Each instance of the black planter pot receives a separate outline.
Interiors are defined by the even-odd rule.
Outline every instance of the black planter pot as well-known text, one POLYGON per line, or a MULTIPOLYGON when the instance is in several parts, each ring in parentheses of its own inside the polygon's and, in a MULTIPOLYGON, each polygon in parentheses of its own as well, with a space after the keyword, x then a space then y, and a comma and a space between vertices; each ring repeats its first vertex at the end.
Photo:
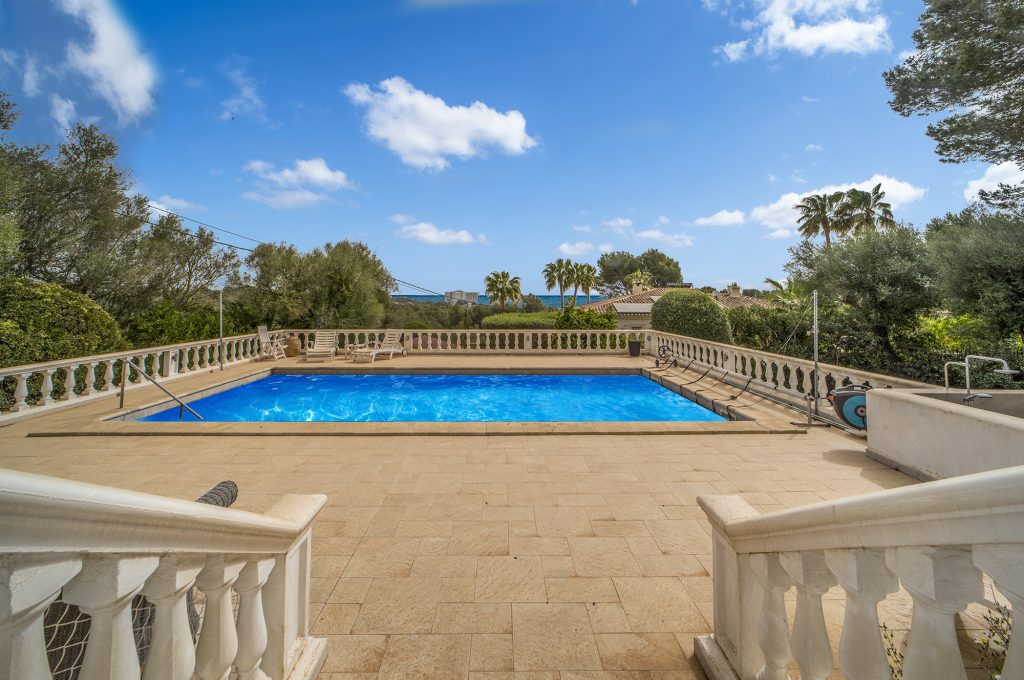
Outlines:
POLYGON ((628 349, 630 357, 639 357, 641 349, 641 342, 638 340, 634 341, 628 341, 628 349))

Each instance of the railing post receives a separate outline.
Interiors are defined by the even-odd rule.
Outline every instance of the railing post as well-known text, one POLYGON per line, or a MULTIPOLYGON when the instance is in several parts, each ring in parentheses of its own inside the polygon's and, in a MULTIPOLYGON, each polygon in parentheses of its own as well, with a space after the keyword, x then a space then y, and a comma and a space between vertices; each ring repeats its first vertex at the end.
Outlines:
POLYGON ((952 548, 891 548, 886 550, 886 563, 898 576, 913 600, 913 612, 903 670, 903 680, 967 679, 957 639, 954 618, 969 603, 980 599, 983 595, 981 575, 972 562, 970 551, 952 548))
POLYGON ((0 557, 0 677, 12 679, 50 678, 50 671, 44 639, 44 616, 46 608, 55 600, 64 585, 81 570, 81 560, 77 558, 37 558, 14 555, 0 557))
POLYGON ((204 565, 204 558, 200 556, 183 556, 169 555, 162 558, 157 569, 147 582, 141 593, 155 605, 152 640, 149 649, 149 654, 142 676, 143 680, 187 680, 192 677, 196 662, 195 648, 190 627, 187 606, 187 595, 204 565))
POLYGON ((891 678, 891 672, 881 638, 877 608, 879 603, 889 594, 898 590, 898 581, 893 573, 885 565, 884 553, 875 550, 857 549, 825 550, 826 563, 846 593, 843 627, 839 647, 840 665, 845 676, 851 680, 870 680, 891 678))
POLYGON ((131 601, 160 563, 158 557, 86 557, 82 570, 63 590, 64 600, 77 606, 92 619, 79 680, 130 680, 139 678, 141 671, 132 626, 131 601))

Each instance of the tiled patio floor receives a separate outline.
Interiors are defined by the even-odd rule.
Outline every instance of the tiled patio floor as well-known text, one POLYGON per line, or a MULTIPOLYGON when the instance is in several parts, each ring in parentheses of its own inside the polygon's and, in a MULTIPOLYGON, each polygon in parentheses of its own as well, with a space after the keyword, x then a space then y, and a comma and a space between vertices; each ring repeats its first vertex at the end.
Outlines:
MULTIPOLYGON (((739 494, 764 512, 908 484, 914 481, 863 456, 863 441, 826 428, 803 434, 473 436, 165 437, 161 436, 25 437, 26 432, 60 428, 76 418, 95 418, 116 408, 115 399, 107 399, 0 429, 0 466, 183 498, 194 498, 221 479, 235 479, 241 490, 237 508, 260 511, 282 493, 324 493, 330 498, 314 527, 313 633, 329 637, 329 657, 322 677, 332 680, 354 677, 625 679, 678 680, 703 677, 692 654, 692 636, 709 632, 712 618, 709 527, 695 501, 701 494, 739 494)), ((640 365, 629 359, 540 357, 529 363, 589 366, 640 365)), ((473 357, 477 364, 510 365, 509 357, 473 357)), ((156 398, 142 391, 128 397, 132 408, 156 398)), ((199 375, 176 383, 188 389, 214 378, 199 375)), ((410 357, 407 365, 422 365, 425 359, 410 357)), ((445 360, 463 366, 463 356, 445 360)))

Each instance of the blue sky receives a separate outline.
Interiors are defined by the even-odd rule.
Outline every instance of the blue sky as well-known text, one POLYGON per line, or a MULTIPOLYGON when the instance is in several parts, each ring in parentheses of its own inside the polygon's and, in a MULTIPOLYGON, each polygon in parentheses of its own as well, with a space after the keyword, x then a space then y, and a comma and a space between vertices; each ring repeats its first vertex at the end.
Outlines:
POLYGON ((966 206, 965 193, 1021 174, 1017 167, 940 164, 924 131, 926 119, 903 119, 889 109, 882 74, 909 49, 921 2, 888 0, 386 0, 315 3, 112 2, 101 0, 0 0, 0 88, 12 93, 23 113, 15 139, 55 144, 74 120, 95 121, 116 137, 141 193, 180 213, 265 241, 287 241, 304 248, 347 238, 368 242, 397 277, 437 290, 480 288, 487 272, 502 268, 522 277, 525 291, 542 292, 542 265, 558 256, 594 262, 602 249, 661 249, 680 260, 685 279, 700 285, 760 285, 765 276, 780 277, 794 236, 791 206, 804 192, 881 180, 898 217, 922 227, 929 218, 966 206))

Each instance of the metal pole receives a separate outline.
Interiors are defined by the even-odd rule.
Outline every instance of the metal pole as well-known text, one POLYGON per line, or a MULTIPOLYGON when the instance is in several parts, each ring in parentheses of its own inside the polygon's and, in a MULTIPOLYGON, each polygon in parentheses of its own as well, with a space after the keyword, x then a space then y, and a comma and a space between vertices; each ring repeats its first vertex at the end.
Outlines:
POLYGON ((813 317, 813 360, 814 368, 813 372, 812 393, 814 400, 814 410, 815 414, 819 414, 819 396, 818 392, 819 374, 819 330, 818 307, 818 291, 814 290, 812 295, 813 317))
POLYGON ((121 373, 122 371, 119 400, 119 409, 123 409, 128 367, 128 363, 126 360, 122 360, 121 373))
POLYGON ((223 371, 224 365, 224 344, 223 340, 224 336, 223 313, 223 286, 219 292, 219 358, 220 370, 223 371))

